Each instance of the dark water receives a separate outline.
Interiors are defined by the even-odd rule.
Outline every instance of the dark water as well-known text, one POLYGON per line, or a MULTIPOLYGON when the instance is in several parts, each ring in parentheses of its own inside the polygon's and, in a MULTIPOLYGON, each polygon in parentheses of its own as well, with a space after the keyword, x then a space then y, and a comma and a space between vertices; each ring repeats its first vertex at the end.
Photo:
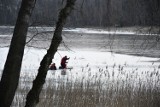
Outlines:
MULTIPOLYGON (((72 50, 76 49, 85 50, 107 51, 108 51, 125 54, 138 55, 142 56, 155 57, 160 57, 160 36, 158 35, 149 35, 125 34, 102 34, 104 33, 99 34, 97 33, 93 34, 85 33, 77 33, 70 31, 64 31, 62 37, 63 35, 63 41, 59 49, 64 50, 72 50)), ((27 41, 31 41, 25 45, 30 47, 43 48, 47 49, 49 48, 53 33, 51 30, 47 30, 47 28, 39 30, 38 31, 34 29, 29 29, 27 40, 27 41), (31 37, 36 36, 33 38, 31 37), (29 40, 32 39, 32 41, 29 40)), ((13 30, 13 28, 0 28, 0 34, 3 35, 11 35, 9 36, 0 37, 0 43, 1 47, 8 46, 9 46, 10 41, 13 30)))

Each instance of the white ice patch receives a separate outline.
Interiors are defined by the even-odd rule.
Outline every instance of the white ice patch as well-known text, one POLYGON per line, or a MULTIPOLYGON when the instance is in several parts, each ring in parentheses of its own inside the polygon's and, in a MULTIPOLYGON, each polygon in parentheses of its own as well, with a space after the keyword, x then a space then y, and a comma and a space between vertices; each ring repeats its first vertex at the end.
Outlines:
POLYGON ((109 34, 113 35, 116 34, 131 35, 150 35, 159 36, 159 34, 146 32, 142 33, 132 30, 128 30, 114 29, 109 29, 111 28, 105 29, 98 29, 84 28, 76 28, 74 29, 65 29, 62 31, 66 31, 78 33, 93 34, 109 34))
POLYGON ((74 29, 67 29, 69 30, 66 29, 62 31, 69 31, 77 33, 83 33, 88 34, 86 33, 91 34, 137 34, 135 32, 127 31, 120 31, 116 30, 118 31, 108 30, 102 30, 104 29, 100 30, 92 29, 81 28, 78 28, 74 29))
MULTIPOLYGON (((155 75, 151 77, 155 80, 157 80, 156 74, 157 74, 156 70, 159 70, 159 63, 153 63, 153 61, 157 61, 159 59, 157 58, 150 58, 146 57, 134 56, 118 54, 112 54, 108 52, 85 51, 83 51, 77 50, 73 52, 65 51, 58 51, 55 55, 53 61, 55 64, 56 62, 57 69, 60 65, 60 61, 62 57, 66 55, 71 58, 68 61, 68 66, 74 68, 71 70, 59 70, 53 71, 55 70, 49 70, 47 74, 47 79, 53 79, 58 85, 58 81, 72 81, 83 80, 84 78, 84 81, 89 80, 95 82, 95 78, 102 81, 106 81, 106 77, 110 80, 118 80, 125 81, 125 79, 129 76, 134 77, 133 80, 133 84, 138 84, 135 81, 139 80, 139 78, 146 83, 147 83, 146 77, 150 76, 150 75, 154 74, 155 75)), ((37 49, 31 48, 26 48, 24 54, 21 72, 21 79, 24 79, 33 80, 37 74, 40 63, 40 62, 45 54, 46 54, 46 50, 37 49)), ((0 71, 2 71, 7 56, 8 50, 8 48, 0 48, 0 71)))
POLYGON ((0 37, 11 37, 13 35, 0 35, 0 37))
MULTIPOLYGON (((95 67, 101 67, 117 65, 124 65, 126 64, 131 67, 148 67, 152 66, 154 61, 158 60, 158 58, 153 58, 138 56, 133 56, 120 54, 116 54, 108 52, 87 51, 85 51, 75 50, 74 52, 64 51, 58 51, 55 55, 53 61, 54 62, 55 62, 57 66, 60 66, 60 61, 63 56, 67 55, 70 59, 68 62, 68 66, 72 66, 74 68, 82 68, 88 65, 89 66, 94 68, 95 67)), ((46 50, 30 48, 26 48, 24 54, 22 66, 22 69, 36 69, 38 68, 43 57, 46 53, 46 50)), ((0 48, 0 69, 3 69, 4 64, 7 56, 8 50, 8 48, 0 48)), ((159 63, 154 63, 155 66, 158 66, 159 63)))

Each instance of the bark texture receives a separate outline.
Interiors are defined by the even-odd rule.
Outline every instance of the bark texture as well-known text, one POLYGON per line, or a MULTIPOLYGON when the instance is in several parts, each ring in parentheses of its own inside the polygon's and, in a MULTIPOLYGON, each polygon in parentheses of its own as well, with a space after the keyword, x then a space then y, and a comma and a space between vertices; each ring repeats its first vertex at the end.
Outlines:
POLYGON ((56 26, 53 37, 51 43, 51 44, 48 50, 47 49, 47 53, 43 58, 40 64, 40 66, 38 70, 38 73, 36 78, 33 82, 33 84, 32 88, 29 92, 27 96, 26 103, 25 107, 34 107, 38 104, 39 100, 39 96, 42 89, 43 85, 45 82, 46 77, 48 69, 49 66, 52 60, 53 59, 56 52, 62 40, 62 35, 61 37, 63 27, 65 23, 67 18, 73 9, 74 5, 76 0, 67 0, 67 2, 64 8, 60 11, 57 24, 56 25, 56 26))
POLYGON ((13 36, 12 38, 10 47, 6 62, 4 68, 0 84, 0 107, 10 107, 11 104, 13 100, 18 84, 22 61, 24 50, 26 40, 27 30, 28 32, 29 21, 32 11, 35 5, 36 0, 23 0, 21 5, 20 12, 19 10, 17 21, 14 30, 13 36))

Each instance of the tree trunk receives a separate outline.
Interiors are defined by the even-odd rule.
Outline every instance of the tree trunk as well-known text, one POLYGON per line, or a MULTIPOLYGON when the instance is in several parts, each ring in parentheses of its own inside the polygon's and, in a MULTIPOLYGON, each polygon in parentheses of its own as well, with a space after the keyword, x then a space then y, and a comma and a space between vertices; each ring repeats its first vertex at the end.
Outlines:
POLYGON ((62 35, 61 37, 63 27, 65 23, 67 18, 71 12, 71 11, 73 8, 76 0, 67 0, 66 6, 60 11, 57 24, 56 23, 56 28, 54 32, 53 38, 52 39, 51 44, 48 50, 46 55, 43 58, 40 64, 40 66, 38 70, 38 73, 36 78, 33 82, 33 84, 32 88, 29 92, 27 96, 26 103, 25 107, 34 107, 38 104, 39 100, 39 96, 42 89, 43 85, 45 82, 45 80, 47 73, 49 65, 54 57, 55 54, 58 48, 58 47, 62 40, 62 35))
POLYGON ((10 47, 7 58, 4 68, 0 84, 0 107, 10 107, 11 104, 13 100, 15 93, 16 90, 18 85, 19 78, 21 66, 24 50, 26 39, 27 32, 29 24, 29 20, 33 9, 35 5, 36 0, 22 0, 21 8, 20 9, 17 20, 14 30, 13 36, 12 38, 10 47))

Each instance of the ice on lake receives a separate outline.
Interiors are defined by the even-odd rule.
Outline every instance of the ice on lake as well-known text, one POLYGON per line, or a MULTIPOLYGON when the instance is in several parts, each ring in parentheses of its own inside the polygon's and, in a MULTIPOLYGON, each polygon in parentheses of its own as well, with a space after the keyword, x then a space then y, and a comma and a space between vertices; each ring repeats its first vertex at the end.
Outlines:
MULTIPOLYGON (((129 55, 117 54, 108 52, 88 51, 75 50, 71 51, 58 51, 55 55, 53 61, 54 62, 55 62, 57 67, 61 66, 60 65, 60 61, 63 56, 67 55, 70 59, 68 62, 68 66, 73 68, 74 69, 63 71, 64 70, 60 70, 52 71, 54 70, 49 70, 47 77, 48 79, 51 78, 66 80, 68 79, 72 81, 77 79, 88 78, 86 79, 92 78, 97 75, 97 76, 101 76, 102 77, 100 78, 105 80, 106 76, 105 78, 106 73, 109 73, 106 75, 108 75, 115 79, 125 79, 127 75, 128 75, 134 72, 133 76, 134 76, 138 75, 140 78, 145 80, 145 76, 151 74, 156 69, 157 69, 159 73, 159 63, 154 62, 158 60, 158 58, 153 58, 138 56, 133 56, 129 55), (118 76, 120 72, 123 73, 118 78, 118 76)), ((47 51, 42 49, 26 48, 24 54, 23 60, 21 73, 21 77, 27 76, 32 77, 32 79, 36 76, 38 67, 39 67, 40 62, 47 51)), ((0 51, 0 68, 2 71, 5 62, 8 50, 8 48, 1 48, 0 51)))
MULTIPOLYGON (((95 29, 78 28, 74 29, 64 29, 63 35, 64 43, 72 50, 65 50, 62 43, 60 48, 54 57, 53 62, 55 62, 57 67, 59 67, 61 58, 66 55, 71 58, 68 62, 68 66, 74 68, 65 72, 61 71, 63 70, 51 71, 48 72, 47 78, 57 78, 61 77, 61 79, 74 79, 80 78, 80 79, 84 77, 88 79, 93 77, 97 75, 103 79, 105 79, 105 75, 112 77, 120 79, 125 79, 127 75, 135 74, 133 76, 138 76, 145 81, 145 77, 153 74, 159 75, 159 64, 160 66, 158 55, 159 57, 159 49, 160 45, 154 42, 158 35, 137 35, 136 32, 128 31, 122 32, 124 31, 110 31, 95 29), (122 75, 118 77, 119 74, 120 73, 122 75), (134 55, 128 55, 132 53, 134 55), (156 57, 154 58, 150 56, 156 57), (149 56, 151 57, 144 57, 149 56)), ((46 51, 45 49, 40 49, 30 48, 26 47, 24 54, 21 72, 21 77, 26 76, 26 75, 30 77, 35 77, 37 73, 37 70, 44 55, 45 55, 46 51)), ((50 40, 52 35, 53 35, 52 28, 45 28, 48 34, 44 35, 40 35, 34 39, 30 44, 36 46, 49 47, 50 40)), ((8 52, 8 48, 0 48, 0 70, 2 71, 8 52)), ((4 38, 6 38, 8 34, 2 34, 0 39, 3 43, 4 38)), ((29 36, 33 35, 34 28, 30 28, 29 36)), ((44 29, 38 28, 41 33, 44 29)))

